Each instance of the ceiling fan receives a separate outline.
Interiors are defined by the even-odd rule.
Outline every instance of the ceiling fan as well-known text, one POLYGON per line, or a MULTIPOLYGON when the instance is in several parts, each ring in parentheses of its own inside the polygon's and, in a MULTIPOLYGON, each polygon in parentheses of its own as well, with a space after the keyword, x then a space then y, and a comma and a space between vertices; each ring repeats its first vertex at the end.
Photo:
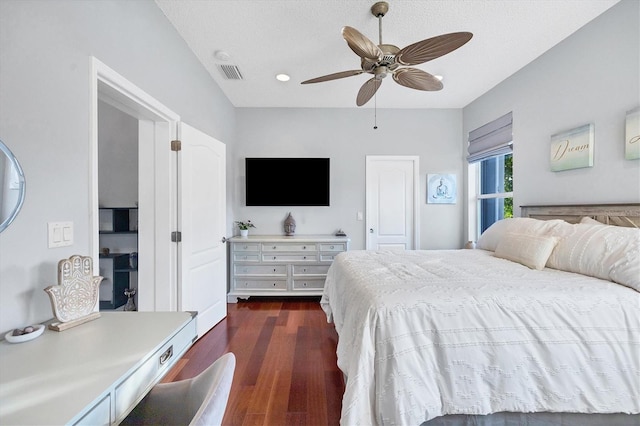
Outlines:
POLYGON ((473 35, 469 32, 459 32, 444 34, 414 43, 402 49, 390 44, 382 44, 382 19, 388 11, 389 6, 387 2, 381 1, 375 3, 371 8, 371 13, 379 20, 379 45, 374 43, 354 28, 348 26, 342 27, 342 35, 348 45, 361 59, 361 69, 338 72, 304 81, 300 84, 306 84, 323 82, 367 73, 373 75, 359 90, 356 100, 357 107, 367 103, 376 93, 385 77, 390 74, 395 82, 409 88, 426 91, 437 91, 443 88, 442 82, 434 76, 422 70, 408 66, 421 64, 449 53, 457 49, 469 41, 473 35))

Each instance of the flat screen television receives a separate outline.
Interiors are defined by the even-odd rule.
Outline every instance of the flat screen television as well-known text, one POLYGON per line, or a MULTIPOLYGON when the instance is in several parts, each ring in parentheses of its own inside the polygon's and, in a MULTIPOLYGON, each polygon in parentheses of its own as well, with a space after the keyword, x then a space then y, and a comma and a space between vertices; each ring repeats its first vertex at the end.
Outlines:
POLYGON ((330 158, 245 158, 246 184, 246 206, 330 206, 330 158))

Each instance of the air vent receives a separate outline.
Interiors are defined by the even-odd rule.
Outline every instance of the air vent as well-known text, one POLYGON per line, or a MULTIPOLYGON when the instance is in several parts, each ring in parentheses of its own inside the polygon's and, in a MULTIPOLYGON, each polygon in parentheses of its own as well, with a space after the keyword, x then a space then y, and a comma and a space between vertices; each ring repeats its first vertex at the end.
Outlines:
POLYGON ((224 77, 229 80, 242 80, 243 78, 241 73, 239 69, 236 65, 218 65, 219 68, 224 77))

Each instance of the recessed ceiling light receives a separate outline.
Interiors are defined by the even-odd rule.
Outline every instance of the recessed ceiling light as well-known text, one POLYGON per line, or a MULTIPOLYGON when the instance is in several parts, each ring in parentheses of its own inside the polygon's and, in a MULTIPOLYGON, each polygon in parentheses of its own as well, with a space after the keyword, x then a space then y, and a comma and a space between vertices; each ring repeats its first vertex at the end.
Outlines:
POLYGON ((290 80, 290 76, 286 74, 282 73, 276 75, 276 79, 280 81, 285 82, 290 80))

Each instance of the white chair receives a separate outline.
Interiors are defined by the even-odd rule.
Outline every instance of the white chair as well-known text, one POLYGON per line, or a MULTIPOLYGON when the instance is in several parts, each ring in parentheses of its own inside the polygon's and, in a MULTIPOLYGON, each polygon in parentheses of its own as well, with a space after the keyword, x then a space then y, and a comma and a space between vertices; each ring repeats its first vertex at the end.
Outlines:
POLYGON ((236 362, 235 354, 229 352, 222 356, 196 377, 175 382, 157 384, 121 424, 126 425, 200 425, 205 426, 221 425, 224 415, 232 383, 236 362))

